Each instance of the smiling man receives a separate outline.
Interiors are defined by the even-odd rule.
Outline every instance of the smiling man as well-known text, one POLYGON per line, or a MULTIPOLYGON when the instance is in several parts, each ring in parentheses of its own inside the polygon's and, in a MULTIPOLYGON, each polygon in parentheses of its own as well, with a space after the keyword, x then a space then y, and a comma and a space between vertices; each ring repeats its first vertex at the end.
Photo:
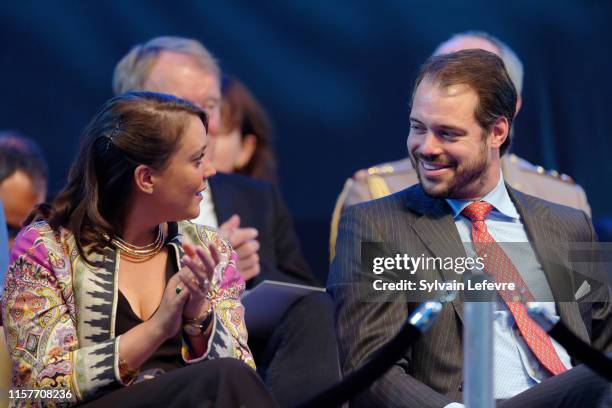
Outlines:
MULTIPOLYGON (((546 172, 542 166, 535 165, 505 149, 505 153, 501 158, 501 167, 505 182, 519 191, 556 203, 583 210, 590 215, 591 211, 584 189, 573 181, 571 177, 553 170, 546 172)), ((330 235, 330 255, 332 259, 335 252, 335 243, 339 218, 343 209, 351 205, 385 196, 399 191, 417 183, 419 179, 408 156, 400 160, 379 164, 356 172, 354 176, 346 181, 343 189, 337 200, 333 214, 330 235)), ((521 111, 524 73, 523 64, 517 54, 504 42, 488 33, 480 31, 466 31, 454 35, 439 45, 432 55, 440 55, 467 49, 480 49, 494 53, 502 59, 506 69, 518 93, 515 116, 521 111)), ((529 133, 518 137, 529 137, 529 133)))
MULTIPOLYGON (((607 383, 576 362, 526 315, 525 305, 516 299, 536 300, 554 299, 547 303, 549 312, 560 318, 577 335, 600 350, 611 351, 612 326, 610 320, 609 285, 605 284, 583 297, 578 290, 585 281, 584 277, 554 261, 568 255, 557 248, 577 242, 592 243, 596 240, 591 222, 585 212, 545 201, 519 192, 504 183, 500 158, 509 145, 517 98, 517 93, 500 58, 485 50, 466 50, 430 58, 421 69, 415 84, 410 115, 411 127, 407 142, 410 157, 420 183, 387 197, 346 208, 341 219, 335 256, 328 281, 328 290, 335 299, 337 328, 343 372, 348 374, 369 360, 379 348, 394 336, 417 304, 405 291, 371 297, 368 272, 362 263, 362 242, 384 242, 391 252, 445 258, 483 257, 485 272, 500 282, 515 283, 515 290, 498 292, 494 323, 494 362, 493 373, 495 397, 503 407, 538 407, 577 406, 595 406, 609 387, 607 383), (520 259, 504 249, 500 243, 522 243, 520 259)), ((355 406, 454 407, 462 400, 462 343, 463 297, 459 296, 444 306, 436 324, 376 383, 354 401, 355 406)), ((454 270, 437 267, 417 270, 409 279, 416 281, 453 280, 462 279, 454 270)), ((387 278, 402 278, 398 273, 384 272, 387 278)))

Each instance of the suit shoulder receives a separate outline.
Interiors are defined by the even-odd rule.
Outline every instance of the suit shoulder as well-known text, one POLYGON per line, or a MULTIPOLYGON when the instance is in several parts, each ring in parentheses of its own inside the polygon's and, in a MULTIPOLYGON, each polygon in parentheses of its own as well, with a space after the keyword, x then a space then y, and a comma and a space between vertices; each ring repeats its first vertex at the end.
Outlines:
POLYGON ((581 186, 575 183, 571 177, 553 170, 547 171, 541 166, 537 166, 515 155, 511 154, 503 157, 502 162, 502 167, 506 181, 509 185, 518 190, 531 195, 553 202, 562 204, 582 210, 590 215, 591 212, 585 192, 581 186))
POLYGON ((507 164, 514 167, 526 175, 540 178, 544 178, 551 182, 563 184, 570 186, 580 187, 575 182, 572 177, 564 173, 561 173, 555 170, 547 170, 542 166, 533 164, 525 159, 513 154, 509 154, 506 160, 507 164))
POLYGON ((528 194, 519 191, 515 191, 515 194, 520 194, 529 202, 531 206, 535 206, 544 207, 551 216, 561 221, 576 220, 584 220, 588 215, 584 210, 547 200, 528 194))
POLYGON ((358 202, 374 199, 389 195, 401 190, 418 182, 418 178, 409 159, 407 158, 401 160, 379 164, 368 168, 357 171, 352 178, 353 182, 347 196, 347 204, 354 204, 358 202))
POLYGON ((397 174, 414 172, 414 169, 408 157, 396 161, 381 163, 363 170, 364 172, 364 176, 384 176, 393 174, 397 174))
POLYGON ((415 185, 394 193, 378 198, 368 201, 355 204, 346 208, 356 212, 370 212, 375 213, 386 209, 395 208, 404 208, 407 192, 419 186, 415 185))

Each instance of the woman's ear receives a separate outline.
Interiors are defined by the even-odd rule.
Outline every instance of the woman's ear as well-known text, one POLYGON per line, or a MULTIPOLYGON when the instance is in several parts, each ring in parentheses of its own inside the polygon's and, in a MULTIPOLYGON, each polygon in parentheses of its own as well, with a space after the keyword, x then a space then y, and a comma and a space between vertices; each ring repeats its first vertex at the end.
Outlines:
POLYGON ((152 194, 154 190, 154 178, 152 170, 149 166, 143 165, 138 165, 134 171, 134 181, 137 189, 146 194, 152 194))
POLYGON ((247 165, 253 156, 257 147, 257 137, 253 134, 246 134, 242 139, 240 151, 237 157, 235 165, 235 169, 241 169, 247 165))

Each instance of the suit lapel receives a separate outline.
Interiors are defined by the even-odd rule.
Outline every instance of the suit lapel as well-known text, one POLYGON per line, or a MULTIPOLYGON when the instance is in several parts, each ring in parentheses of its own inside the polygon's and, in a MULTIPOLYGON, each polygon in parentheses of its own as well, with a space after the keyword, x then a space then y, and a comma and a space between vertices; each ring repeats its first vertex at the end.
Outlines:
MULTIPOLYGON (((449 207, 445 200, 432 198, 426 195, 419 184, 407 190, 404 196, 406 205, 411 211, 416 212, 418 217, 416 221, 409 224, 423 243, 431 252, 433 256, 442 258, 449 257, 455 258, 467 256, 449 207)), ((463 306, 464 298, 462 293, 451 302, 459 317, 463 322, 463 306)), ((461 276, 454 271, 442 269, 441 273, 445 281, 461 280, 461 276)))
POLYGON ((215 214, 219 225, 226 221, 234 214, 239 212, 235 205, 239 202, 239 197, 240 191, 236 191, 228 181, 228 176, 222 173, 217 173, 215 176, 211 177, 208 181, 211 191, 215 214))
POLYGON ((574 299, 573 269, 569 263, 568 256, 569 247, 567 234, 551 218, 550 210, 537 199, 522 193, 506 185, 510 196, 516 207, 528 236, 544 272, 554 297, 557 310, 562 320, 571 327, 576 334, 587 342, 589 337, 585 326, 581 318, 577 302, 567 300, 574 299))

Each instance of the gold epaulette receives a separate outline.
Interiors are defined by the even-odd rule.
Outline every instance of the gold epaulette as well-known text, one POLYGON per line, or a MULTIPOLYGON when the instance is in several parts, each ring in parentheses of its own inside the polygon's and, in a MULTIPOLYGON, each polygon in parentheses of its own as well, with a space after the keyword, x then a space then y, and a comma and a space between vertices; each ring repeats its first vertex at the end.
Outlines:
POLYGON ((539 174, 544 176, 548 176, 557 180, 570 184, 576 184, 572 177, 566 174, 557 172, 556 170, 547 170, 543 167, 534 165, 520 158, 514 154, 510 154, 510 159, 511 163, 515 164, 522 170, 523 170, 539 174))
POLYGON ((395 170, 394 166, 390 164, 382 164, 384 165, 370 167, 367 171, 369 176, 376 175, 389 174, 394 172, 395 170))

